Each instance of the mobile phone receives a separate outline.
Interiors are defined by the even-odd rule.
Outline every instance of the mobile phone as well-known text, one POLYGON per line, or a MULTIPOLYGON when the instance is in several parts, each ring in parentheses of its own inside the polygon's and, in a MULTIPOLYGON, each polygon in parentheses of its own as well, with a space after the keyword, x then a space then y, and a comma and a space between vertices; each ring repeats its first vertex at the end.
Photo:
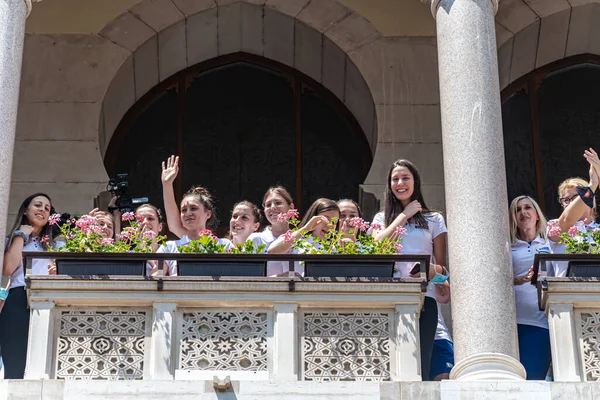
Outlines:
POLYGON ((419 273, 421 269, 421 267, 420 263, 415 263, 415 266, 411 269, 410 274, 411 275, 413 275, 419 273))

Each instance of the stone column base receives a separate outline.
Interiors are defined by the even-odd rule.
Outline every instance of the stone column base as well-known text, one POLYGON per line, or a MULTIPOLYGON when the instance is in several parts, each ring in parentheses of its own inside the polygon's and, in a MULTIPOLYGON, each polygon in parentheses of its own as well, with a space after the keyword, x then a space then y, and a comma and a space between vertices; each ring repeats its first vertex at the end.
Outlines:
POLYGON ((507 355, 498 353, 479 353, 466 358, 457 363, 450 373, 450 379, 462 381, 517 381, 526 379, 526 371, 519 361, 507 355))

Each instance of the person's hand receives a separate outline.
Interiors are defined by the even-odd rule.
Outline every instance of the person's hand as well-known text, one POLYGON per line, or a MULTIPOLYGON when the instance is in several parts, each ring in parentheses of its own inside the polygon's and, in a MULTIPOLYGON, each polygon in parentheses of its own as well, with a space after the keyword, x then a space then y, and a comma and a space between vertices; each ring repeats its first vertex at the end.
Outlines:
POLYGON ((174 181, 178 174, 178 167, 179 157, 173 155, 168 158, 166 164, 162 161, 162 169, 161 180, 163 184, 170 183, 174 181))
POLYGON ((313 216, 303 228, 305 230, 309 232, 311 232, 318 228, 323 228, 321 227, 326 226, 329 224, 329 220, 324 216, 313 216))
POLYGON ((55 264, 53 263, 49 264, 48 265, 48 274, 51 275, 56 275, 57 273, 57 269, 55 264))
POLYGON ((412 218, 415 214, 422 211, 422 205, 416 200, 414 200, 408 204, 404 209, 402 212, 408 219, 412 218))
POLYGON ((595 190, 598 186, 599 180, 598 175, 594 167, 592 166, 590 166, 589 173, 590 178, 589 185, 590 188, 595 191, 595 190))
POLYGON ((100 212, 99 208, 95 208, 93 209, 87 214, 93 217, 100 213, 101 211, 100 212))
POLYGON ((33 233, 34 228, 30 225, 21 225, 19 228, 19 230, 29 236, 33 233))
POLYGON ((596 173, 596 175, 600 177, 600 159, 597 153, 595 152, 593 148, 589 148, 589 149, 584 151, 584 158, 587 160, 591 167, 593 167, 596 173))
POLYGON ((515 276, 514 279, 514 285, 522 285, 531 281, 534 272, 533 267, 531 267, 526 275, 519 276, 515 276))

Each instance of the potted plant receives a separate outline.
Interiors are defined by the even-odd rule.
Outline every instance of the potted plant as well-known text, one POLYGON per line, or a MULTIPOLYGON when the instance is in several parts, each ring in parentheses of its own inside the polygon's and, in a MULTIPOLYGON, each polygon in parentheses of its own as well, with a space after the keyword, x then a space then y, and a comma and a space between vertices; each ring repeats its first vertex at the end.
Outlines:
MULTIPOLYGON (((219 260, 218 256, 214 258, 204 259, 179 259, 178 264, 178 276, 266 276, 266 260, 255 260, 251 259, 241 260, 219 260)), ((248 240, 244 243, 236 246, 228 241, 221 241, 209 230, 204 230, 200 232, 200 238, 178 247, 179 252, 185 254, 264 254, 266 246, 263 244, 256 246, 252 240, 248 240)))
MULTIPOLYGON (((122 221, 130 223, 117 237, 117 241, 104 235, 97 216, 93 215, 84 215, 77 219, 73 218, 60 225, 59 230, 65 244, 50 251, 77 253, 152 253, 154 248, 165 240, 165 236, 158 236, 155 232, 143 229, 132 212, 122 214, 122 221)), ((95 259, 91 257, 87 259, 62 259, 60 257, 55 260, 58 274, 75 275, 145 275, 146 261, 142 260, 130 260, 126 258, 95 259)), ((60 222, 60 214, 55 214, 50 217, 49 223, 54 226, 60 222)))
MULTIPOLYGON (((560 229, 558 226, 558 221, 551 221, 549 224, 549 236, 560 236, 560 243, 566 245, 565 254, 581 254, 596 255, 600 254, 600 228, 589 230, 581 230, 576 226, 571 227, 567 233, 560 233, 560 229)), ((567 277, 596 277, 600 278, 600 258, 596 259, 584 260, 575 260, 569 261, 567 272, 567 277)))

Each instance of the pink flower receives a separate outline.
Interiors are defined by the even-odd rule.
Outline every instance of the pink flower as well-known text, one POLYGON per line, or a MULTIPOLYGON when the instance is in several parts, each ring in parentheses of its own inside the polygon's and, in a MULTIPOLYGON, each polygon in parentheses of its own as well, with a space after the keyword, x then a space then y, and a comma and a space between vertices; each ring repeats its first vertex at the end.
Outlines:
POLYGON ((102 238, 101 244, 102 246, 106 246, 111 245, 114 243, 114 239, 110 238, 104 238, 103 240, 102 238))
POLYGON ((396 252, 399 253, 403 251, 403 246, 399 243, 398 242, 395 246, 396 252))
POLYGON ((152 240, 156 237, 157 234, 153 231, 149 230, 145 232, 144 231, 143 237, 144 235, 144 238, 152 240))
POLYGON ((284 237, 284 241, 285 243, 289 243, 294 241, 293 231, 292 230, 288 230, 285 234, 284 237))
POLYGON ((288 221, 291 219, 298 218, 299 214, 298 210, 294 208, 293 204, 290 205, 291 208, 285 213, 280 213, 277 217, 278 222, 288 221))
POLYGON ((204 236, 206 235, 211 236, 213 235, 212 231, 208 229, 205 229, 199 232, 199 236, 204 236))
POLYGON ((407 230, 406 228, 400 226, 396 228, 395 233, 396 235, 400 236, 406 234, 407 230))
POLYGON ((555 219, 556 220, 549 220, 547 224, 549 228, 558 227, 559 225, 559 221, 555 219))
POLYGON ((551 226, 548 232, 548 235, 551 237, 560 236, 561 232, 560 228, 556 226, 553 226, 552 228, 551 226))
POLYGON ((374 231, 381 230, 382 226, 382 225, 378 223, 375 223, 371 225, 371 227, 374 231))
POLYGON ((132 212, 127 212, 122 215, 122 221, 131 221, 135 220, 135 214, 132 212))
POLYGON ((54 225, 59 222, 61 217, 60 214, 54 214, 50 216, 49 221, 48 220, 49 225, 54 225))
POLYGON ((119 235, 119 239, 122 241, 127 241, 134 237, 136 233, 136 231, 134 228, 130 227, 126 227, 119 235))
POLYGON ((578 227, 577 226, 573 226, 568 230, 568 234, 573 237, 575 237, 579 231, 578 227))
POLYGON ((97 225, 93 225, 89 227, 89 229, 90 231, 100 235, 104 234, 103 233, 103 228, 97 225))
POLYGON ((40 239, 40 243, 43 244, 48 244, 49 242, 49 237, 50 236, 46 235, 44 236, 40 239))
POLYGON ((75 224, 77 228, 86 233, 88 232, 91 226, 96 225, 97 220, 95 217, 88 215, 84 215, 78 220, 77 220, 75 224))
POLYGON ((364 232, 365 231, 369 228, 370 224, 367 222, 365 222, 362 218, 356 217, 349 220, 348 223, 349 226, 355 227, 359 230, 364 232))

